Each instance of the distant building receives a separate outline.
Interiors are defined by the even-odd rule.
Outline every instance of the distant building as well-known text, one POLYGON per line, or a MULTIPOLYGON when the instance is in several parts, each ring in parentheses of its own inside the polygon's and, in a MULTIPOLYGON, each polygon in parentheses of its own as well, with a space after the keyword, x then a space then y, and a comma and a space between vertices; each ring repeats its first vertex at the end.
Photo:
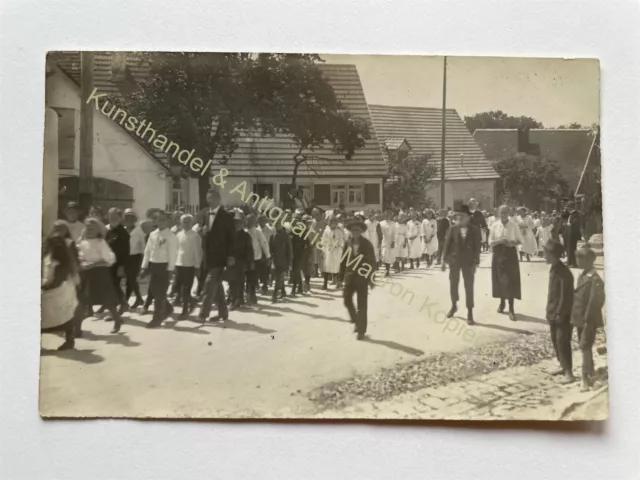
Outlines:
MULTIPOLYGON (((473 197, 479 201, 481 209, 490 209, 495 207, 495 182, 499 177, 474 139, 455 109, 446 109, 445 177, 445 206, 455 208, 473 197)), ((442 109, 431 108, 376 105, 370 105, 369 108, 382 149, 386 148, 390 155, 401 155, 406 151, 413 155, 428 155, 438 170, 432 185, 425 194, 438 206, 440 202, 440 176, 442 129, 442 109)))

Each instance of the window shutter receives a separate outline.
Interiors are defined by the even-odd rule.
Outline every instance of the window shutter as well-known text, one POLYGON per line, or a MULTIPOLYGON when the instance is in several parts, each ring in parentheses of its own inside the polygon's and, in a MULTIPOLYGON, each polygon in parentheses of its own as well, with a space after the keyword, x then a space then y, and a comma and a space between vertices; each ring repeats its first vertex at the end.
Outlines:
POLYGON ((292 184, 280 184, 279 188, 280 192, 280 196, 279 200, 282 205, 286 208, 292 208, 294 205, 294 201, 290 198, 289 194, 292 188, 292 184))
POLYGON ((366 184, 364 194, 364 204, 380 204, 380 184, 366 184))
POLYGON ((329 184, 314 184, 314 196, 313 201, 318 205, 331 205, 330 191, 331 191, 329 184))

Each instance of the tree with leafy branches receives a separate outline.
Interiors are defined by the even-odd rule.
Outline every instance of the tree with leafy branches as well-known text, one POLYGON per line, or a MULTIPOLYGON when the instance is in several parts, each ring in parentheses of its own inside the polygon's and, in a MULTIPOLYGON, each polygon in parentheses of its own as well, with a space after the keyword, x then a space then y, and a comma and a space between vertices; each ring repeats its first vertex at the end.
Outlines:
MULTIPOLYGON (((345 111, 318 67, 320 56, 310 54, 187 53, 145 54, 151 68, 150 73, 126 99, 131 112, 137 116, 151 120, 156 128, 177 144, 194 148, 198 156, 206 160, 214 159, 225 165, 238 147, 237 139, 242 133, 250 132, 262 136, 272 136, 278 133, 291 135, 298 149, 293 158, 293 182, 294 186, 300 164, 314 160, 313 150, 328 142, 334 150, 349 159, 357 148, 361 148, 368 137, 368 126, 345 111)), ((210 184, 210 178, 184 168, 183 172, 199 178, 199 204, 204 205, 206 192, 210 184)))
POLYGON ((437 172, 437 166, 430 161, 431 155, 392 155, 387 148, 386 153, 388 171, 384 187, 384 197, 386 205, 395 207, 410 206, 421 209, 431 206, 432 201, 427 197, 426 192, 437 172))
POLYGON ((562 175, 557 162, 542 156, 520 153, 500 160, 494 163, 494 167, 501 178, 497 181, 498 189, 498 198, 507 199, 509 203, 514 203, 536 209, 541 206, 545 198, 557 198, 567 196, 569 192, 568 184, 562 175))
POLYGON ((477 129, 513 129, 526 130, 534 128, 544 128, 543 124, 532 117, 522 116, 517 117, 509 115, 501 110, 483 112, 464 117, 464 121, 471 134, 477 129))

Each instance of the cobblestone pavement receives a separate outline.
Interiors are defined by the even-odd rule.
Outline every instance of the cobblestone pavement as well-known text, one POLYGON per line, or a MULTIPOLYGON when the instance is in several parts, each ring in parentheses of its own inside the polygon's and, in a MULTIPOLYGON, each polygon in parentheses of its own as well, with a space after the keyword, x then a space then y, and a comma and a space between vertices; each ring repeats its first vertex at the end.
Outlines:
MULTIPOLYGON (((598 388, 585 392, 580 392, 580 383, 562 384, 548 373, 558 368, 556 360, 546 360, 530 367, 518 367, 502 370, 433 388, 427 388, 397 396, 382 402, 369 401, 357 403, 341 409, 328 410, 318 413, 315 418, 411 420, 546 420, 569 419, 573 420, 594 419, 602 420, 608 418, 608 403, 601 399, 607 395, 606 371, 606 357, 595 356, 596 367, 601 374, 598 388), (590 410, 577 408, 597 396, 602 400, 590 410)), ((582 364, 579 359, 573 370, 578 373, 582 364)), ((574 354, 574 360, 581 356, 574 354)))

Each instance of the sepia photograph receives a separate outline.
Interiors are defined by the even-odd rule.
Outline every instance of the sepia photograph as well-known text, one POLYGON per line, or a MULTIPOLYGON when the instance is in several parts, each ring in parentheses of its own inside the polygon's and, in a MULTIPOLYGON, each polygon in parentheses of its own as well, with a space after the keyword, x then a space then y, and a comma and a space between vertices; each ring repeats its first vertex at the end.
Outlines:
POLYGON ((298 419, 538 421, 606 420, 609 414, 600 129, 600 67, 598 59, 464 56, 116 51, 50 51, 46 57, 43 151, 39 413, 44 418, 298 419))

